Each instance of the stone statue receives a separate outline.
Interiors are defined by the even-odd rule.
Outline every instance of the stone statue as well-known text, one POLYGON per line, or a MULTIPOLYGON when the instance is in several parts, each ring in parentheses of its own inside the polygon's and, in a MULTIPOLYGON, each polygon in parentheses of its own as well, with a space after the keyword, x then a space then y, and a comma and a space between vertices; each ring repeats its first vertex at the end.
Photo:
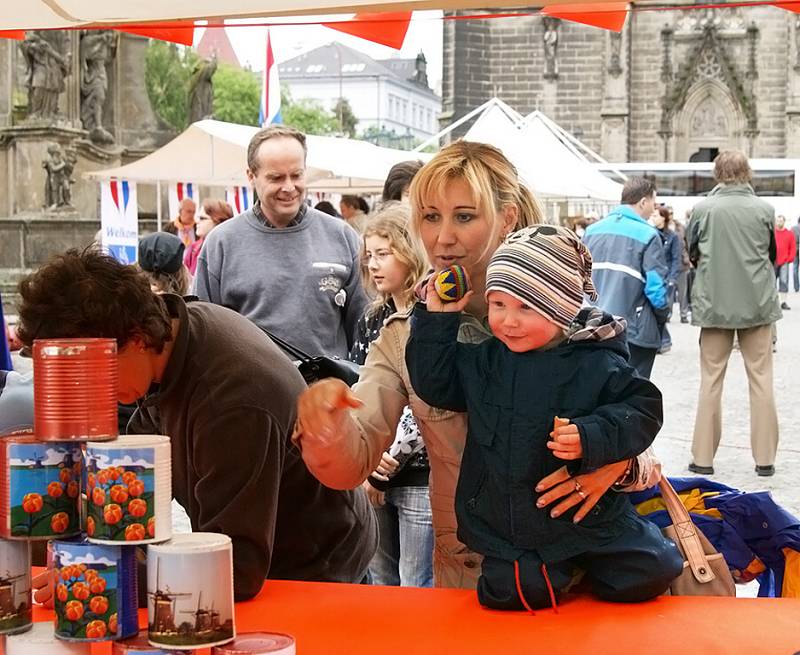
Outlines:
POLYGON ((71 200, 72 200, 71 187, 75 182, 71 177, 77 158, 74 152, 68 150, 66 158, 59 145, 53 143, 47 150, 49 157, 43 161, 42 165, 46 172, 45 189, 45 208, 51 210, 72 207, 71 200))
POLYGON ((107 145, 114 142, 114 137, 102 126, 103 111, 108 85, 106 66, 114 57, 116 53, 117 36, 115 32, 107 30, 82 30, 80 42, 81 95, 81 119, 84 129, 88 130, 90 140, 96 143, 107 145))
POLYGON ((421 50, 416 57, 415 62, 415 71, 413 81, 421 86, 428 87, 429 83, 427 73, 427 62, 424 54, 421 50))
POLYGON ((558 30, 560 24, 560 20, 546 15, 543 19, 544 29, 543 39, 545 59, 545 79, 556 79, 558 76, 558 62, 557 58, 558 40, 559 39, 558 30))
POLYGON ((193 123, 197 121, 213 117, 213 85, 212 78, 217 68, 216 52, 211 59, 205 60, 201 59, 195 65, 189 85, 189 122, 193 123))
POLYGON ((622 34, 618 32, 611 32, 609 37, 610 39, 610 56, 609 60, 608 71, 612 76, 617 77, 622 74, 621 57, 622 34))
POLYGON ((58 116, 58 97, 65 89, 65 79, 69 74, 70 53, 61 52, 55 39, 58 35, 46 35, 41 29, 26 32, 26 37, 20 46, 27 65, 28 116, 37 119, 53 120, 58 116))

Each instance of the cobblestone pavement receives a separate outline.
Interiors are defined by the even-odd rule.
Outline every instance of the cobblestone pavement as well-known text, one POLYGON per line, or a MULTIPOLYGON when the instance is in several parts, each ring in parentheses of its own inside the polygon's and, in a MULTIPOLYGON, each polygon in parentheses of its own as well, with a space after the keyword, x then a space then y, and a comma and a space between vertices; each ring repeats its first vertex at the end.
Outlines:
MULTIPOLYGON (((788 303, 792 309, 784 312, 784 318, 778 322, 778 342, 774 360, 774 385, 779 421, 780 439, 776 463, 776 474, 770 478, 759 477, 755 474, 750 445, 748 384, 741 354, 735 349, 730 357, 723 393, 722 439, 714 463, 714 480, 745 491, 770 490, 778 503, 800 517, 800 403, 796 376, 800 376, 800 294, 789 293, 788 303)), ((668 476, 693 475, 686 469, 691 459, 691 444, 698 396, 700 372, 699 359, 699 328, 681 323, 675 314, 669 327, 674 345, 669 353, 657 356, 651 378, 663 392, 665 417, 664 426, 653 444, 668 476)))

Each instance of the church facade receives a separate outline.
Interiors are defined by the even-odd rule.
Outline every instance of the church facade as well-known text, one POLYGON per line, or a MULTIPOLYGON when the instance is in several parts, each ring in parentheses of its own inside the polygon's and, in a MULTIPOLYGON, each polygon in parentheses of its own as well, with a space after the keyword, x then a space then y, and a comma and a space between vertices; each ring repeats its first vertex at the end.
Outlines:
POLYGON ((495 95, 525 115, 538 108, 609 161, 710 161, 719 149, 738 148, 754 158, 800 158, 800 16, 775 7, 696 9, 656 10, 654 3, 638 2, 620 34, 548 17, 532 16, 482 20, 446 20, 444 30, 443 95, 442 125, 447 125, 495 95))

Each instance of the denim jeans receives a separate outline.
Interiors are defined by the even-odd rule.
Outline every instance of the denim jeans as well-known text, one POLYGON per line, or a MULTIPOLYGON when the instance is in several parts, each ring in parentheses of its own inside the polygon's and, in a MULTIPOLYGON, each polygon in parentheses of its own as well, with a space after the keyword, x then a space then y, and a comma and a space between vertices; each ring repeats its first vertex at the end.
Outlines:
POLYGON ((432 566, 433 546, 433 534, 429 490, 427 486, 409 486, 388 489, 385 494, 385 505, 375 510, 379 528, 379 547, 369 566, 373 584, 393 586, 427 587, 433 586, 433 570, 432 566))
POLYGON ((789 264, 783 264, 775 267, 776 275, 778 282, 778 287, 779 293, 787 293, 789 289, 789 264))

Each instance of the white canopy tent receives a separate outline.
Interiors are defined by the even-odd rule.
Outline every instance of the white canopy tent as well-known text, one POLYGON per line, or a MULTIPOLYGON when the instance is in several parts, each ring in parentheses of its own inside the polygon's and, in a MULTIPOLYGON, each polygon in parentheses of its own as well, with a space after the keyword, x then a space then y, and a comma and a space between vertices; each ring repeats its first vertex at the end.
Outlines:
MULTIPOLYGON (((247 146, 258 128, 212 120, 203 120, 193 124, 174 139, 149 155, 127 165, 90 172, 86 176, 99 180, 116 178, 143 183, 153 183, 160 187, 161 182, 190 182, 206 186, 243 186, 248 184, 246 174, 247 146)), ((309 191, 330 191, 342 193, 364 193, 379 192, 391 167, 397 163, 416 158, 427 160, 431 155, 380 147, 368 142, 344 138, 307 135, 307 178, 309 191)))
POLYGON ((476 120, 463 137, 467 140, 488 143, 499 148, 517 168, 521 178, 540 198, 550 200, 592 200, 606 203, 619 202, 621 185, 608 179, 594 167, 594 163, 605 163, 602 158, 539 111, 524 117, 499 99, 494 98, 489 101, 420 146, 424 147, 435 142, 465 122, 477 116, 476 120))
MULTIPOLYGON (((1 29, 14 30, 75 27, 92 23, 97 24, 140 24, 144 22, 215 18, 234 18, 364 12, 387 12, 455 8, 484 8, 493 4, 482 0, 386 0, 126 0, 24 0, 17 2, 4 0, 0 12, 1 29)), ((521 7, 531 5, 527 0, 504 0, 493 5, 505 7, 521 7)), ((548 5, 567 4, 575 0, 548 0, 548 5)), ((582 0, 586 3, 598 2, 602 0, 582 0)))

